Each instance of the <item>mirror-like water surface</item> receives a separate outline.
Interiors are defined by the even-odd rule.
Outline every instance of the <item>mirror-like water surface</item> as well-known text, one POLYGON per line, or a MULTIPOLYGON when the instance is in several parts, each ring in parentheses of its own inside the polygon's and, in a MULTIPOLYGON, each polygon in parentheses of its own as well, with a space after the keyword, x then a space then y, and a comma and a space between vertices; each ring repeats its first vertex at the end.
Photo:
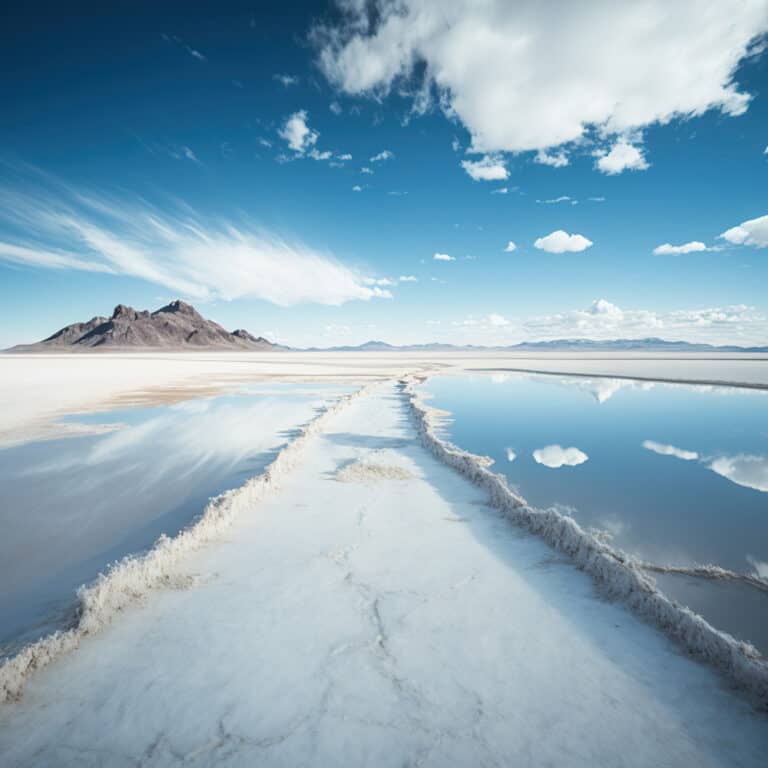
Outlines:
MULTIPOLYGON (((558 506, 585 527, 598 529, 610 537, 614 545, 654 564, 686 567, 709 564, 768 580, 768 393, 756 390, 506 373, 465 377, 435 377, 423 387, 435 396, 431 404, 452 413, 444 429, 447 437, 461 448, 495 459, 495 470, 505 473, 511 486, 536 507, 558 506)), ((768 653, 768 592, 741 582, 717 582, 687 575, 653 574, 665 593, 694 609, 719 628, 755 644, 764 654, 768 653)))
POLYGON ((67 623, 74 607, 76 588, 96 577, 106 566, 128 554, 147 550, 161 534, 174 535, 202 512, 209 498, 227 489, 237 487, 264 468, 297 427, 311 419, 322 404, 338 396, 345 388, 282 385, 247 389, 235 395, 187 401, 172 406, 126 409, 70 417, 94 434, 18 445, 0 452, 0 656, 67 623))

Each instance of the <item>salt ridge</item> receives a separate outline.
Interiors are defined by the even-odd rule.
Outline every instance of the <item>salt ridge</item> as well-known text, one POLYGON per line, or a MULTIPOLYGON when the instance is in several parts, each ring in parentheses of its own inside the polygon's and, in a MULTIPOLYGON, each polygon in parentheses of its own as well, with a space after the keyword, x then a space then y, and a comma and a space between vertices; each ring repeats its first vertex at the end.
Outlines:
POLYGON ((436 410, 425 404, 416 386, 426 381, 427 376, 406 376, 399 382, 423 444, 440 460, 488 492, 491 505, 501 511, 513 522, 538 535, 556 549, 568 555, 577 567, 589 574, 608 596, 622 601, 641 618, 656 626, 677 642, 691 655, 713 666, 733 684, 748 694, 760 708, 768 708, 768 663, 755 647, 713 627, 703 617, 670 599, 658 590, 652 578, 643 572, 643 564, 611 547, 580 527, 576 521, 554 509, 536 509, 510 489, 504 476, 489 471, 489 458, 471 454, 438 437, 435 430, 440 420, 436 410))
POLYGON ((83 639, 104 629, 116 615, 158 587, 180 588, 188 585, 189 579, 178 573, 177 567, 184 557, 221 535, 242 513, 249 511, 292 470, 310 438, 322 432, 329 420, 356 399, 367 394, 377 384, 373 383, 342 397, 301 428, 296 438, 282 448, 265 470, 239 487, 212 498, 196 521, 173 537, 161 536, 149 551, 141 555, 130 555, 117 562, 105 573, 100 574, 92 584, 82 586, 77 593, 78 603, 77 624, 69 629, 55 632, 27 646, 0 665, 0 703, 18 700, 30 676, 64 654, 77 648, 83 639))

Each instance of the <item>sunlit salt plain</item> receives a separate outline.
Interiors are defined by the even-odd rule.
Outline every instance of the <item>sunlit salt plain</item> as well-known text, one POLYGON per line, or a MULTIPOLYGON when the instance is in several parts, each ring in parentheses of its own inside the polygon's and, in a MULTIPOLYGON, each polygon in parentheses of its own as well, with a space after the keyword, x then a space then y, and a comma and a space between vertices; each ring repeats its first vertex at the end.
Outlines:
POLYGON ((554 506, 610 540, 614 546, 648 563, 663 592, 707 618, 713 625, 768 652, 768 393, 763 390, 659 383, 618 379, 498 373, 494 374, 432 378, 422 388, 435 396, 430 404, 451 413, 443 426, 445 436, 462 448, 494 459, 494 469, 505 474, 511 486, 533 505, 544 508, 554 506), (746 577, 739 579, 693 569, 710 564, 746 577))
POLYGON ((0 611, 0 655, 12 653, 19 646, 68 625, 74 618, 77 587, 92 580, 112 562, 147 549, 163 534, 173 536, 202 512, 209 497, 243 484, 247 478, 259 473, 300 426, 315 415, 317 408, 345 391, 345 387, 278 385, 251 388, 226 396, 187 400, 171 406, 125 409, 73 416, 62 420, 82 432, 80 437, 31 442, 0 450, 0 611))

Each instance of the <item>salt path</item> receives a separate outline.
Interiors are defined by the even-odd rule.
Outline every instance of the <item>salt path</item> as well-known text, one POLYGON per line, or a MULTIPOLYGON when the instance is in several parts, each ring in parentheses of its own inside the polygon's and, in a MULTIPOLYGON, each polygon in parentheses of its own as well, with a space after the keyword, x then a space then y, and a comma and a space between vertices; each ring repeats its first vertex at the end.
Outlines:
POLYGON ((4 766, 440 766, 764 766, 768 749, 768 719, 727 686, 717 673, 683 654, 669 639, 618 604, 600 599, 590 578, 536 537, 521 531, 488 505, 485 493, 433 457, 418 440, 403 394, 394 384, 382 384, 336 413, 307 444, 301 462, 274 490, 234 523, 225 536, 183 559, 178 584, 197 582, 192 588, 158 590, 126 609, 106 628, 31 677, 20 700, 0 706, 0 763, 4 766))

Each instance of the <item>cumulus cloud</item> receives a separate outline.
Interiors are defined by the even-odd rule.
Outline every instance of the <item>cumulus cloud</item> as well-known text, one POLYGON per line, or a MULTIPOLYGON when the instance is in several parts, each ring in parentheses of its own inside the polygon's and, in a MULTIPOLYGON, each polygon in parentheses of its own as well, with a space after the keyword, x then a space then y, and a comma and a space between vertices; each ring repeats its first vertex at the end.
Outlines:
POLYGON ((375 172, 369 167, 365 166, 360 169, 361 174, 371 175, 375 172))
POLYGON ((504 251, 508 253, 513 252, 517 249, 517 245, 514 242, 510 240, 504 250, 504 251))
POLYGON ((644 309, 625 310, 604 299, 597 299, 586 309, 579 309, 531 318, 523 323, 528 336, 541 339, 572 338, 587 338, 602 339, 660 337, 670 340, 682 339, 709 343, 750 345, 763 343, 768 333, 768 316, 747 305, 735 305, 723 307, 668 311, 663 313, 644 309))
POLYGON ((600 171, 609 175, 615 175, 621 173, 625 170, 646 170, 649 166, 644 156, 642 149, 622 138, 617 141, 609 151, 599 150, 594 153, 597 158, 596 166, 600 171))
POLYGON ((693 252, 700 252, 708 250, 707 246, 703 243, 699 241, 693 241, 676 246, 666 243, 656 247, 653 251, 653 254, 658 255, 672 255, 685 254, 693 252))
POLYGON ((508 194, 509 190, 507 187, 501 187, 490 191, 492 195, 493 194, 499 194, 504 195, 508 194))
POLYGON ((580 252, 585 250, 593 245, 592 241, 579 234, 569 234, 562 230, 556 230, 548 235, 537 239, 534 243, 534 247, 551 253, 580 252))
POLYGON ((298 84, 299 80, 298 76, 294 76, 286 74, 276 74, 272 76, 274 80, 282 84, 285 88, 298 84))
POLYGON ((506 450, 506 454, 508 462, 513 462, 517 458, 517 454, 511 448, 507 448, 506 450))
POLYGON ((405 276, 400 276, 398 279, 399 282, 417 282, 418 280, 417 276, 411 275, 403 275, 405 276))
POLYGON ((319 136, 318 132, 310 129, 307 122, 308 114, 306 110, 299 110, 288 117, 284 125, 278 132, 281 137, 288 143, 289 148, 298 154, 302 154, 315 145, 319 136))
POLYGON ((352 187, 352 191, 356 192, 360 192, 363 191, 363 187, 359 185, 355 185, 352 187))
POLYGON ((742 455, 720 457, 711 462, 709 469, 741 486, 768 493, 768 456, 742 454, 742 455))
POLYGON ((471 178, 476 181, 489 181, 504 180, 508 178, 509 173, 503 161, 497 157, 489 156, 485 156, 478 161, 465 160, 460 163, 464 169, 471 178))
POLYGON ((680 459, 688 461, 697 460, 699 456, 698 452, 682 449, 672 445, 659 443, 651 440, 644 440, 642 446, 646 449, 658 454, 663 455, 673 456, 680 459))
POLYGON ((564 448, 556 444, 547 446, 543 448, 534 450, 532 455, 536 462, 550 468, 560 468, 564 466, 577 466, 584 463, 588 460, 588 455, 577 448, 573 447, 564 448))
POLYGON ((541 150, 536 155, 534 159, 536 163, 558 168, 568 166, 570 162, 565 152, 563 151, 552 153, 541 150))
POLYGON ((394 158, 394 154, 388 150, 384 150, 369 158, 369 161, 373 163, 382 162, 389 160, 394 158))
POLYGON ((487 321, 489 325, 496 328, 501 327, 509 326, 510 322, 507 318, 497 313, 492 313, 487 316, 487 321))
POLYGON ((340 161, 344 162, 349 161, 353 159, 353 156, 349 153, 343 153, 345 154, 341 154, 337 155, 337 159, 340 161))
POLYGON ((182 203, 160 209, 139 198, 114 198, 76 189, 46 177, 45 183, 34 182, 24 191, 18 186, 0 190, 0 221, 5 235, 0 240, 0 260, 33 267, 87 271, 129 276, 159 285, 185 297, 200 300, 254 298, 285 306, 308 302, 337 306, 353 299, 365 300, 392 295, 378 286, 367 286, 357 273, 328 254, 280 236, 246 220, 233 221, 204 217, 182 203))
POLYGON ((754 246, 760 248, 768 247, 768 214, 761 217, 743 222, 739 225, 732 228, 721 234, 719 237, 733 244, 741 245, 754 246))
MULTIPOLYGON (((720 0, 703 8, 700 0, 644 0, 643 5, 597 0, 587 3, 563 3, 556 0, 487 0, 469 3, 458 0, 378 0, 374 3, 338 0, 342 20, 335 25, 316 28, 314 38, 319 49, 319 63, 329 80, 344 92, 381 98, 393 90, 412 93, 415 111, 427 109, 430 92, 447 115, 460 120, 471 134, 473 152, 549 151, 593 134, 602 138, 626 136, 649 125, 693 117, 715 109, 728 116, 743 114, 751 99, 733 79, 740 62, 768 27, 768 16, 763 0, 720 0)), ((615 147, 602 158, 602 170, 612 173, 643 166, 642 158, 619 157, 615 147)))
POLYGON ((440 261, 446 261, 444 262, 453 261, 457 259, 447 254, 437 252, 433 254, 433 260, 440 261))

